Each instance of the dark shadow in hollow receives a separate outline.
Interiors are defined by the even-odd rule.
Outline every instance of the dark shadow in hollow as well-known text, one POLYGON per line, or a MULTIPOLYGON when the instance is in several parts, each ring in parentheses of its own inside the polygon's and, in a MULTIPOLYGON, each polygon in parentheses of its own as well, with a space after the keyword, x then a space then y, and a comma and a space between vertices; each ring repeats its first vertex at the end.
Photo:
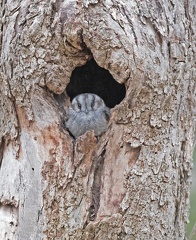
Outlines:
POLYGON ((102 68, 97 64, 93 58, 90 60, 84 65, 80 67, 77 67, 73 70, 70 81, 66 89, 67 93, 71 100, 76 96, 82 93, 94 93, 98 95, 103 99, 105 103, 109 108, 113 108, 114 106, 118 104, 124 99, 126 92, 125 85, 123 84, 119 84, 106 69, 102 68))

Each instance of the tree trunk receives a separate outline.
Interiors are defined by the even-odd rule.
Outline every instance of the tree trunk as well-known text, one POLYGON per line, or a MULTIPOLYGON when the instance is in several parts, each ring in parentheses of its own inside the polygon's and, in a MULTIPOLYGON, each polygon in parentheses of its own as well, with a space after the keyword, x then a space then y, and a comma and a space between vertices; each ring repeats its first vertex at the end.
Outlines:
MULTIPOLYGON (((195 67, 194 63, 195 53, 196 25, 194 17, 195 5, 194 0, 154 1, 101 1, 94 0, 40 1, 10 1, 2 0, 0 8, 1 18, 1 36, 0 115, 0 239, 68 239, 100 240, 113 239, 159 239, 178 240, 185 239, 186 225, 188 219, 190 178, 194 140, 196 104, 195 67), (65 110, 69 104, 69 97, 65 90, 74 69, 83 65, 93 57, 99 66, 108 70, 116 81, 126 85, 126 95, 122 102, 111 109, 111 116, 108 130, 98 139, 91 130, 75 140, 64 127, 66 117, 65 110)), ((112 93, 108 89, 108 96, 112 93)))

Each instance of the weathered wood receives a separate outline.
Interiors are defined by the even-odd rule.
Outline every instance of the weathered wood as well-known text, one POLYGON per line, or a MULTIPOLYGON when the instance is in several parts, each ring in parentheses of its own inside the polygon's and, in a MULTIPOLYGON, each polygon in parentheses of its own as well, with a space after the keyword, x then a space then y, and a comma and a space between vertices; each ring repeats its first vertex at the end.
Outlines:
POLYGON ((10 1, 2 0, 0 8, 1 19, 0 23, 1 31, 0 120, 0 239, 114 239, 185 239, 186 225, 188 220, 190 177, 191 173, 193 144, 195 139, 196 87, 195 79, 196 25, 194 16, 195 6, 194 0, 154 1, 143 0, 139 1, 92 0, 42 1, 10 1), (124 100, 112 110, 110 125, 107 132, 99 139, 95 138, 93 132, 88 132, 75 141, 63 127, 63 121, 66 117, 63 109, 69 105, 69 96, 64 92, 74 68, 83 65, 93 57, 100 67, 108 70, 118 83, 125 83, 127 91, 124 100), (59 101, 55 95, 65 93, 59 101))

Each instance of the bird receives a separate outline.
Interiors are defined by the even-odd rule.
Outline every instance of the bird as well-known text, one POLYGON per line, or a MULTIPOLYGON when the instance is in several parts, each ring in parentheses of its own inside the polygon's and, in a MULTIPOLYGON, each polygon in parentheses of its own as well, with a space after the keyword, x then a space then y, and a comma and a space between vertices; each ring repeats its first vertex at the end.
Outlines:
POLYGON ((67 110, 66 112, 67 116, 67 120, 65 124, 68 130, 74 138, 77 138, 82 135, 89 130, 94 130, 95 136, 99 136, 104 132, 108 129, 107 128, 110 116, 110 110, 105 104, 102 98, 97 95, 93 93, 82 93, 73 98, 73 99, 70 106, 67 110))

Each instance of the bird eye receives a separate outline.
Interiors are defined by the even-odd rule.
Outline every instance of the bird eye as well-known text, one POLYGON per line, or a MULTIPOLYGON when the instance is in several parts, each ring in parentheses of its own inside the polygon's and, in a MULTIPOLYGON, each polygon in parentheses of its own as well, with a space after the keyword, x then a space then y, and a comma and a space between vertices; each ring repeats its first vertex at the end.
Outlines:
POLYGON ((93 98, 91 102, 91 108, 93 109, 95 105, 95 97, 96 96, 92 95, 93 98))
POLYGON ((91 103, 91 107, 93 110, 94 106, 94 102, 91 103))
POLYGON ((81 109, 81 104, 79 102, 78 105, 79 109, 81 109))

